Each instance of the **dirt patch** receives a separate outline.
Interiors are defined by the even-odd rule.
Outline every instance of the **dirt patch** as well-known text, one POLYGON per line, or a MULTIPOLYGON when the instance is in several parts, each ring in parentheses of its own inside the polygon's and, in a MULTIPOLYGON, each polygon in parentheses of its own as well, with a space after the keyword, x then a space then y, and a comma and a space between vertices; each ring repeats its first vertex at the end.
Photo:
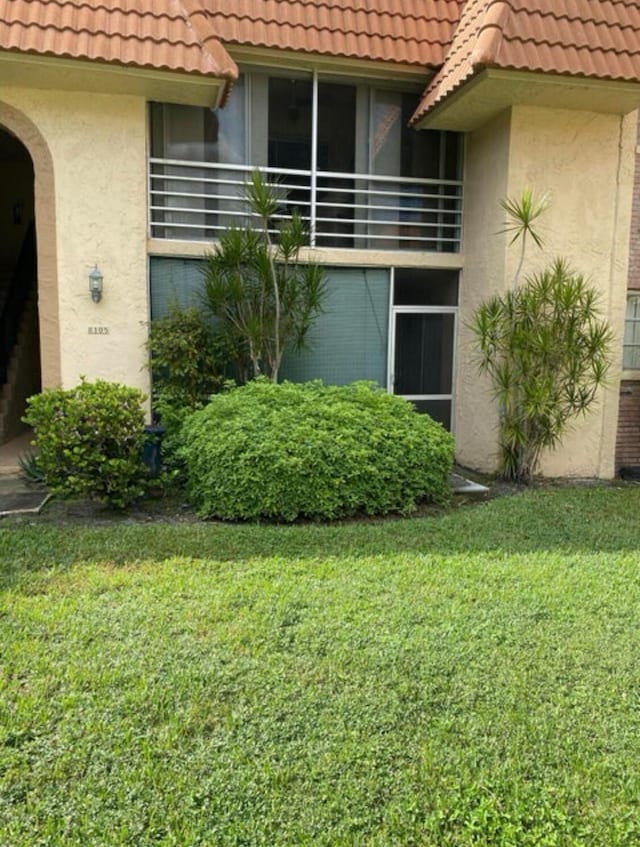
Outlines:
MULTIPOLYGON (((37 515, 13 515, 2 520, 16 523, 34 522, 52 525, 111 526, 130 523, 170 523, 193 524, 202 522, 180 491, 172 491, 137 502, 124 511, 113 510, 103 504, 88 500, 75 500, 71 501, 51 498, 37 515)), ((526 486, 509 482, 462 467, 455 467, 453 472, 489 488, 486 492, 471 494, 455 494, 448 508, 438 507, 427 503, 420 505, 412 517, 425 517, 444 513, 452 509, 471 507, 498 497, 513 496, 530 490, 562 488, 584 486, 633 485, 619 480, 611 481, 576 479, 536 479, 526 486)), ((391 521, 401 519, 401 515, 393 515, 372 517, 363 515, 344 519, 334 523, 391 521)), ((315 522, 300 519, 297 524, 315 522)))

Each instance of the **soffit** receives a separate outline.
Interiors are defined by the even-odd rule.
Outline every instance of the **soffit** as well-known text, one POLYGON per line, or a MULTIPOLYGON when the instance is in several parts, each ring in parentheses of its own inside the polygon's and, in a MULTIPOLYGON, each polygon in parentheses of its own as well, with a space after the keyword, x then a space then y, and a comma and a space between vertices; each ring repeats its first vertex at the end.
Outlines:
POLYGON ((539 72, 585 78, 631 82, 640 82, 640 4, 635 0, 540 0, 467 0, 444 66, 429 84, 414 117, 414 122, 418 122, 484 68, 539 72))
MULTIPOLYGON (((441 129, 464 132, 470 132, 482 126, 500 113, 513 107, 525 106, 556 110, 577 110, 608 114, 625 115, 640 108, 640 83, 555 75, 547 73, 514 71, 489 68, 479 72, 467 83, 427 112, 421 119, 418 125, 420 129, 441 129)), ((555 119, 562 120, 559 114, 555 119)))

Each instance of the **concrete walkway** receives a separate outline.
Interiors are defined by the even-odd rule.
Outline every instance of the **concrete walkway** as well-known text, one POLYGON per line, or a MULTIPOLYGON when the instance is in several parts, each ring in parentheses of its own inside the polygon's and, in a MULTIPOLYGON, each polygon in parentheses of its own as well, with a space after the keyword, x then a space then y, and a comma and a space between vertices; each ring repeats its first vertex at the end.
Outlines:
POLYGON ((30 443, 33 437, 32 430, 27 430, 19 436, 7 443, 0 446, 0 477, 8 475, 17 475, 20 471, 19 457, 33 449, 30 443))
POLYGON ((30 483, 23 479, 20 474, 19 458, 31 450, 32 431, 28 430, 16 438, 0 447, 0 518, 12 514, 37 514, 49 498, 46 488, 41 485, 30 483))
POLYGON ((49 494, 44 486, 26 482, 16 475, 7 474, 0 477, 0 518, 15 514, 38 514, 49 498, 49 494))

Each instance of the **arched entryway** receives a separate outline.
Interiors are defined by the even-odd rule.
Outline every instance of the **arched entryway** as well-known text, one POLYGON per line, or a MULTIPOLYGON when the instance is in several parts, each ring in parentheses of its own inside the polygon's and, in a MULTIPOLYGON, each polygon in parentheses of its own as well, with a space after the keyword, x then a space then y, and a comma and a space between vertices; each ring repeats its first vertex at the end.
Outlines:
POLYGON ((44 387, 52 387, 60 384, 60 351, 55 234, 55 209, 52 159, 46 141, 30 119, 13 107, 0 102, 0 274, 0 444, 10 440, 24 428, 21 419, 24 412, 26 398, 44 387))
POLYGON ((0 444, 9 441, 24 429, 21 418, 24 412, 26 398, 39 391, 41 386, 40 352, 37 301, 37 267, 33 162, 25 146, 10 132, 0 129, 0 183, 2 187, 0 202, 0 444))

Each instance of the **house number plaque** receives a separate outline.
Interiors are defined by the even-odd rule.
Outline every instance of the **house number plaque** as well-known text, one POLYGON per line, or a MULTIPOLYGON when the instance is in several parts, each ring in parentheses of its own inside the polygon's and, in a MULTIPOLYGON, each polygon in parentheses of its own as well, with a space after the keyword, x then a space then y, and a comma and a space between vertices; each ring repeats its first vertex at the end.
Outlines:
POLYGON ((105 326, 88 326, 88 335, 105 335, 109 334, 109 327, 105 326))

